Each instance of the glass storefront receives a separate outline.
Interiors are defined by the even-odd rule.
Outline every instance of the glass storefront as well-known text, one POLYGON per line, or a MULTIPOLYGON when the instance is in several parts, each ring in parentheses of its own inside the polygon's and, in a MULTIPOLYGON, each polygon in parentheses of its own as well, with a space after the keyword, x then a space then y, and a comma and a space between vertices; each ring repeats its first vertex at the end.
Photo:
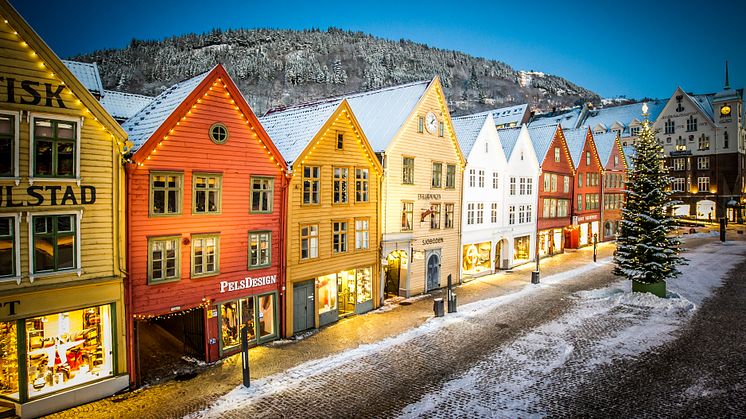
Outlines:
MULTIPOLYGON (((347 314, 364 312, 372 309, 373 288, 372 267, 367 267, 341 271, 334 274, 317 277, 317 284, 319 315, 335 311, 339 317, 347 314)), ((322 319, 321 323, 325 324, 330 321, 334 321, 333 316, 326 320, 322 319)))
POLYGON ((526 262, 530 260, 530 236, 521 236, 514 238, 514 248, 513 263, 516 264, 526 262))
POLYGON ((319 309, 319 314, 323 314, 331 311, 337 309, 337 285, 336 274, 320 276, 317 281, 319 309))
POLYGON ((492 242, 484 242, 482 243, 464 245, 462 251, 462 267, 465 274, 473 275, 492 270, 491 257, 492 242))
POLYGON ((558 229, 553 229, 549 230, 544 230, 539 233, 539 248, 540 256, 545 256, 557 254, 562 252, 562 230, 558 229))
POLYGON ((0 352, 2 356, 0 363, 0 395, 19 401, 20 386, 27 386, 27 394, 30 399, 91 382, 113 375, 114 367, 112 340, 113 330, 110 305, 105 305, 78 310, 46 315, 15 322, 0 322, 0 352), (25 337, 26 353, 25 359, 18 356, 18 336, 25 337), (22 376, 21 362, 25 364, 26 375, 22 376))
POLYGON ((241 329, 245 324, 248 328, 248 339, 250 343, 260 343, 271 339, 277 336, 277 325, 276 294, 272 293, 258 296, 254 296, 226 302, 220 304, 221 348, 223 352, 239 348, 241 344, 241 329))

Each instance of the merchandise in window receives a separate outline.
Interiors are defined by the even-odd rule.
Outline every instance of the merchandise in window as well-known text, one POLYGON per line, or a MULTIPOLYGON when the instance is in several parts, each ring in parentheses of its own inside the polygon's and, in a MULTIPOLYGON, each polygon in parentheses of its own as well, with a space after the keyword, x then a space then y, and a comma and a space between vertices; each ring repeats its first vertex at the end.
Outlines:
POLYGON ((271 265, 271 232, 255 232, 249 234, 249 268, 263 267, 271 265))
POLYGON ((150 178, 150 211, 151 215, 173 215, 181 213, 181 188, 183 177, 181 174, 155 173, 151 173, 150 178))
POLYGON ((337 283, 336 274, 331 274, 318 277, 317 281, 318 287, 319 309, 319 315, 337 309, 337 283))
POLYGON ((151 239, 149 245, 149 281, 153 283, 181 278, 180 277, 180 258, 179 237, 170 237, 168 238, 151 239))
POLYGON ((17 401, 19 398, 19 370, 17 321, 0 322, 0 361, 0 396, 9 398, 17 401))
POLYGON ((76 268, 76 215, 51 215, 49 216, 33 216, 34 266, 34 273, 52 272, 76 268))
POLYGON ((491 249, 492 247, 491 242, 485 242, 481 243, 464 245, 462 249, 462 266, 464 273, 472 275, 491 270, 491 249))
POLYGON ((0 114, 0 177, 11 177, 15 175, 15 149, 16 145, 15 132, 15 117, 10 115, 0 114))
POLYGON ((276 335, 275 308, 275 298, 274 293, 270 295, 263 295, 258 298, 258 334, 260 339, 276 335))
POLYGON ((239 347, 241 343, 240 338, 241 328, 246 324, 248 333, 248 339, 250 342, 254 340, 256 336, 254 324, 255 320, 254 297, 250 297, 228 302, 221 304, 221 339, 223 351, 233 349, 239 347))
POLYGON ((441 204, 430 204, 430 229, 440 229, 440 220, 441 204))
POLYGON ((413 207, 415 205, 411 202, 402 202, 402 220, 401 231, 411 231, 413 227, 413 207))
POLYGON ((273 179, 269 178, 253 177, 251 179, 251 212, 258 213, 272 213, 273 189, 273 179))
POLYGON ((12 217, 0 217, 0 277, 10 277, 15 276, 15 260, 16 256, 15 241, 15 219, 12 217))
POLYGON ((216 213, 220 212, 220 203, 221 177, 218 175, 194 174, 194 198, 193 209, 195 213, 216 213))
POLYGON ((514 238, 514 262, 520 262, 529 260, 530 256, 530 236, 523 236, 514 238))
POLYGON ((372 280, 372 270, 369 266, 365 268, 358 269, 356 270, 357 282, 357 303, 361 303, 366 302, 372 300, 373 281, 372 280))
POLYGON ((51 177, 75 177, 75 156, 77 137, 77 124, 73 122, 45 119, 33 118, 34 134, 33 158, 34 176, 51 177))

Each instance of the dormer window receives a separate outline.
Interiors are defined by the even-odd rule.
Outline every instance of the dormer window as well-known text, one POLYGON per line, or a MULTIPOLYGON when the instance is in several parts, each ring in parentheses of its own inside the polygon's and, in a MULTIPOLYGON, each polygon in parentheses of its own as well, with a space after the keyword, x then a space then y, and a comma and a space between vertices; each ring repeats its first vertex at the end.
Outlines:
POLYGON ((640 127, 631 127, 630 130, 630 135, 633 136, 638 136, 640 131, 640 127))

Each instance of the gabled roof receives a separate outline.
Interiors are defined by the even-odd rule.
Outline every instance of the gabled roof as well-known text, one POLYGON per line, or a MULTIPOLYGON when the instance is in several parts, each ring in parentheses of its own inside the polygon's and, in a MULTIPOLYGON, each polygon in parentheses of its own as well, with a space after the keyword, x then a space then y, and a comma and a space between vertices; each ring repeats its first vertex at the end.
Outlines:
MULTIPOLYGON (((644 119, 642 115, 642 102, 623 105, 589 110, 586 114, 585 118, 580 124, 581 127, 590 127, 595 130, 596 126, 600 124, 606 127, 610 127, 615 123, 621 124, 624 128, 622 133, 629 135, 629 126, 634 120, 641 121, 644 119)), ((649 120, 654 121, 662 111, 668 100, 653 100, 647 102, 648 106, 649 120)))
POLYGON ((474 116, 491 114, 496 126, 509 126, 511 123, 519 127, 526 113, 529 104, 521 104, 512 106, 499 108, 470 115, 468 116, 474 116))
POLYGON ((583 150, 587 138, 588 128, 584 127, 583 128, 569 129, 563 129, 563 133, 565 137, 570 155, 573 160, 573 165, 577 168, 582 158, 583 150))
POLYGON ((343 98, 334 101, 322 102, 312 105, 290 108, 283 111, 277 111, 258 118, 289 165, 293 163, 309 144, 343 101, 343 98))
POLYGON ((516 145, 518 141, 522 126, 517 127, 499 129, 498 132, 499 138, 502 145, 505 156, 509 160, 516 145))
POLYGON ((549 125, 529 126, 528 129, 529 136, 537 155, 537 159, 541 165, 542 164, 548 152, 558 128, 556 124, 554 125, 549 125))
POLYGON ((709 94, 691 95, 687 94, 707 117, 712 121, 714 121, 714 110, 712 105, 712 101, 713 95, 709 94))
POLYGON ((601 134, 594 134, 594 140, 599 157, 604 167, 609 160, 615 146, 617 146, 617 134, 612 132, 608 132, 601 134))
MULTIPOLYGON (((452 118, 453 127, 459 142, 462 152, 467 156, 469 155, 482 129, 488 121, 494 121, 489 113, 481 113, 478 114, 452 118)), ((494 123, 490 122, 493 130, 494 128, 494 123)))
POLYGON ((90 92, 67 67, 9 3, 5 1, 0 1, 0 14, 20 37, 38 56, 47 67, 79 98, 82 103, 92 114, 103 127, 107 131, 113 135, 117 135, 122 140, 126 140, 126 133, 112 117, 105 110, 90 92))
POLYGON ((99 71, 97 67, 96 63, 88 63, 66 60, 61 60, 65 65, 78 79, 91 93, 102 96, 104 91, 99 71))
POLYGON ((535 126, 552 125, 560 124, 564 128, 575 128, 581 115, 582 107, 575 107, 568 110, 555 112, 534 116, 529 124, 529 127, 535 126))
POLYGON ((146 106, 153 101, 153 97, 136 94, 105 90, 100 100, 101 105, 116 119, 123 120, 129 119, 146 106))
POLYGON ((183 81, 172 86, 156 97, 146 106, 122 124, 122 126, 129 135, 129 138, 133 145, 132 151, 137 151, 155 132, 173 112, 196 88, 207 76, 211 72, 206 72, 193 78, 183 81))

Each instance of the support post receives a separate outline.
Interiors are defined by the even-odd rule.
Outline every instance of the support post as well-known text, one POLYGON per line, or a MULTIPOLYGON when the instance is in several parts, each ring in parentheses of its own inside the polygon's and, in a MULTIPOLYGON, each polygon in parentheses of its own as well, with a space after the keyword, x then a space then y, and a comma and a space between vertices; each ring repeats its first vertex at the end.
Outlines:
POLYGON ((243 386, 247 388, 250 387, 250 373, 249 356, 248 333, 248 327, 245 323, 241 328, 241 337, 242 359, 243 386))
POLYGON ((594 264, 597 260, 597 244, 598 242, 597 237, 598 237, 597 233, 594 233, 593 236, 593 258, 594 264))
POLYGON ((725 243, 726 239, 726 220, 724 216, 719 219, 720 223, 720 241, 725 243))

